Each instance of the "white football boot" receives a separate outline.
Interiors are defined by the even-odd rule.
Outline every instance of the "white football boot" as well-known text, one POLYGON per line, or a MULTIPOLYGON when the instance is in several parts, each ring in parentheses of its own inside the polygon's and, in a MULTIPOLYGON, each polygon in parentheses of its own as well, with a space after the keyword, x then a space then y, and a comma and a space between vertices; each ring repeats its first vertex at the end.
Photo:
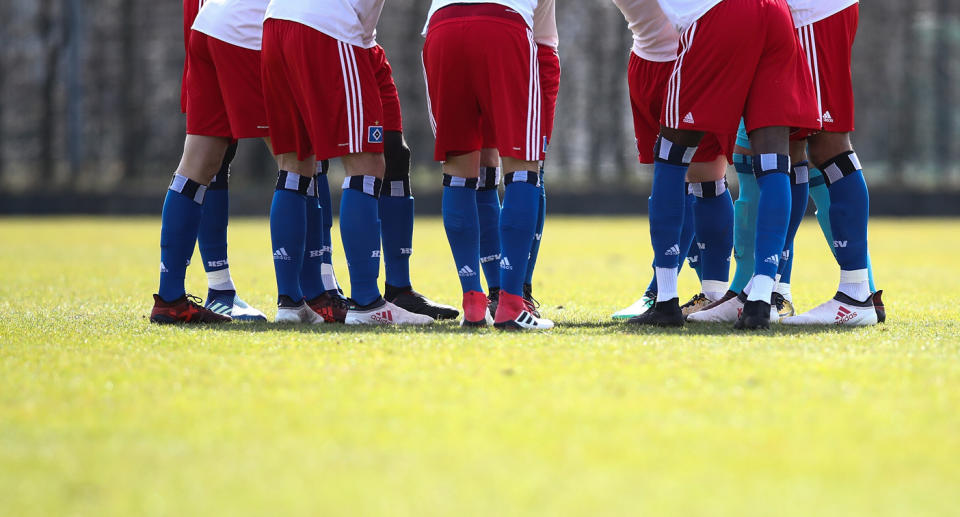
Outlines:
POLYGON ((434 319, 429 316, 413 313, 382 299, 372 307, 368 307, 361 310, 353 307, 348 310, 345 320, 345 324, 350 325, 426 325, 434 323, 434 319))
POLYGON ((612 315, 612 319, 617 320, 626 320, 640 315, 644 313, 652 307, 656 300, 656 294, 648 290, 643 297, 627 307, 616 312, 612 315))
POLYGON ((555 327, 554 321, 544 318, 535 316, 524 309, 517 317, 512 320, 495 323, 495 327, 502 330, 549 330, 555 327))
POLYGON ((284 303, 278 306, 277 314, 275 318, 275 322, 280 323, 291 323, 316 325, 325 323, 324 318, 315 312, 304 300, 297 304, 284 303))
MULTIPOLYGON (((712 307, 708 308, 689 314, 685 320, 692 322, 715 323, 735 323, 740 319, 747 297, 742 293, 712 307)), ((776 305, 771 305, 770 321, 774 323, 780 319, 776 305)))
POLYGON ((780 322, 786 325, 831 325, 854 326, 870 326, 878 323, 878 317, 873 302, 872 296, 862 303, 838 291, 833 298, 822 304, 804 313, 791 317, 783 318, 780 322))

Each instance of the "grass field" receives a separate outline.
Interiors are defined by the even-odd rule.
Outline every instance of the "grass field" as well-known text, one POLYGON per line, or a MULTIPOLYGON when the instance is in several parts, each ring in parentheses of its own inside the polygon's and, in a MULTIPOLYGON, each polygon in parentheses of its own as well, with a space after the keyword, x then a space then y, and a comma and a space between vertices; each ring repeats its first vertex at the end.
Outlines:
MULTIPOLYGON (((647 281, 650 252, 643 219, 553 218, 548 222, 535 288, 546 313, 561 325, 551 333, 526 335, 462 331, 451 323, 421 330, 313 328, 233 324, 215 329, 156 327, 147 322, 158 271, 159 219, 0 219, 0 516, 307 515, 735 515, 742 516, 957 515, 960 511, 960 319, 957 306, 960 220, 876 220, 871 227, 873 262, 886 296, 889 322, 882 326, 857 330, 780 328, 757 334, 734 334, 725 326, 694 326, 670 331, 636 330, 608 321, 610 312, 633 301, 647 281)), ((236 220, 231 225, 232 272, 245 298, 272 315, 275 290, 266 220, 236 220)), ((416 287, 436 298, 457 305, 460 289, 438 219, 419 220, 413 262, 416 287)), ((793 293, 804 310, 832 296, 838 272, 812 218, 800 229, 793 293)), ((203 295, 206 283, 200 267, 188 272, 188 289, 203 295)), ((694 294, 694 275, 684 272, 680 292, 694 294)))

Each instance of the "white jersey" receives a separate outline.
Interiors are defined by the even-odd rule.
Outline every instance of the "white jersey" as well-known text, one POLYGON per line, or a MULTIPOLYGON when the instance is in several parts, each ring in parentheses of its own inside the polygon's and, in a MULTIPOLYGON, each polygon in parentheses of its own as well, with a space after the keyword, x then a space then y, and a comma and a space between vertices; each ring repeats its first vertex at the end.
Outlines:
POLYGON ((677 59, 679 43, 679 32, 667 18, 658 4, 657 0, 613 0, 624 16, 633 35, 633 53, 648 61, 659 62, 668 62, 677 59))
POLYGON ((557 49, 559 44, 559 38, 556 19, 555 4, 555 0, 539 0, 538 5, 534 12, 533 25, 534 39, 536 43, 552 47, 553 49, 557 49))
POLYGON ((521 15, 528 26, 532 29, 534 26, 534 12, 538 5, 538 0, 432 0, 427 16, 427 20, 423 30, 423 35, 426 35, 430 19, 437 10, 452 4, 489 3, 500 4, 516 12, 521 15))
POLYGON ((261 42, 264 14, 269 0, 205 0, 202 5, 192 25, 192 29, 217 39, 236 46, 259 51, 261 47, 261 42))
POLYGON ((663 12, 678 31, 683 32, 698 19, 723 0, 658 0, 663 12))
POLYGON ((359 47, 370 48, 376 45, 376 28, 385 0, 270 0, 264 17, 296 22, 310 27, 335 39, 359 47))
POLYGON ((829 17, 857 3, 859 0, 786 0, 789 6, 793 15, 795 27, 800 27, 811 24, 829 17))

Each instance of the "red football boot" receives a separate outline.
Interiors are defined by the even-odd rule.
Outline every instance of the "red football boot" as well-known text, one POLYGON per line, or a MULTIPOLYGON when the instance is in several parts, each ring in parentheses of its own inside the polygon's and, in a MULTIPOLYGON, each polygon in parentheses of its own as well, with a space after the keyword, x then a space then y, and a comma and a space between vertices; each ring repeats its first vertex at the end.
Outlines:
POLYGON ((463 294, 463 303, 464 315, 460 326, 467 327, 481 327, 489 325, 493 323, 493 319, 488 308, 489 301, 487 297, 484 293, 476 291, 470 291, 463 294))
POLYGON ((307 304, 328 323, 344 323, 349 306, 345 299, 341 297, 332 295, 328 292, 325 292, 315 298, 307 300, 307 304))
POLYGON ((177 323, 198 324, 223 323, 233 321, 230 316, 219 314, 202 306, 202 300, 198 297, 186 294, 172 302, 166 302, 155 293, 154 298, 155 303, 150 316, 150 321, 159 324, 173 324, 177 323))

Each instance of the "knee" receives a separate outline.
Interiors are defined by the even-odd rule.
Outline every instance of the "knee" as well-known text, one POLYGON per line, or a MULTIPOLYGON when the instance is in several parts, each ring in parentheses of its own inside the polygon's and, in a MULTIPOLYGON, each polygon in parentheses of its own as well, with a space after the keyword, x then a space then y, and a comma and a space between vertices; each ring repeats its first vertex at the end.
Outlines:
POLYGON ((403 181, 409 179, 410 171, 411 152, 405 141, 401 132, 395 131, 386 131, 384 137, 384 156, 385 166, 384 181, 403 181))

